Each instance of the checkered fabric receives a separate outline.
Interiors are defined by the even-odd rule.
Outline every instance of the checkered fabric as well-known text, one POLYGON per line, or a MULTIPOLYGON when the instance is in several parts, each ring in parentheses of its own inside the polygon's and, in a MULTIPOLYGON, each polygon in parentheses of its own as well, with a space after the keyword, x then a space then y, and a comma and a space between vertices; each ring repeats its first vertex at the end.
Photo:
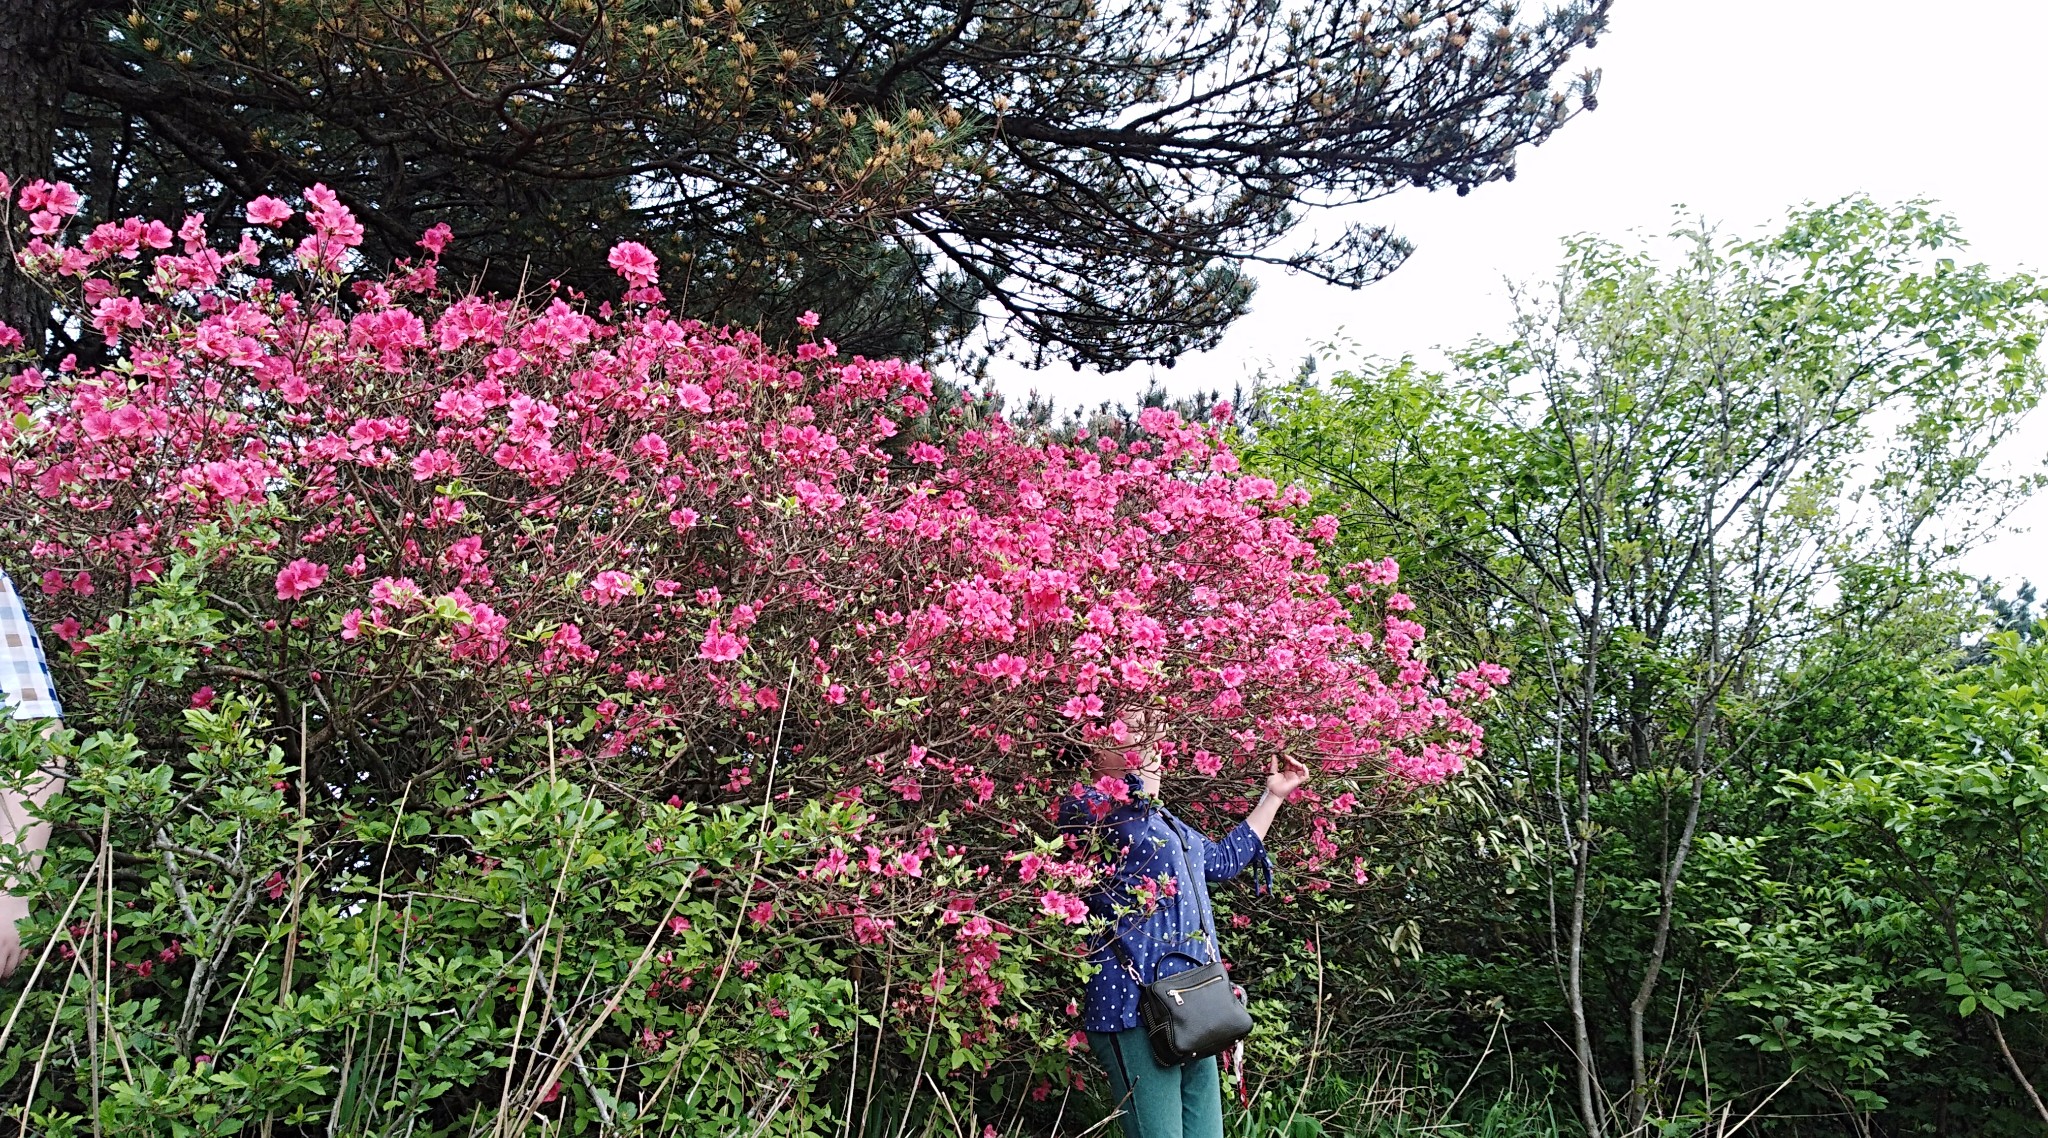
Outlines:
POLYGON ((12 703, 11 716, 16 719, 61 718, 62 711, 52 675, 37 632, 13 583, 4 571, 0 571, 0 707, 12 703))

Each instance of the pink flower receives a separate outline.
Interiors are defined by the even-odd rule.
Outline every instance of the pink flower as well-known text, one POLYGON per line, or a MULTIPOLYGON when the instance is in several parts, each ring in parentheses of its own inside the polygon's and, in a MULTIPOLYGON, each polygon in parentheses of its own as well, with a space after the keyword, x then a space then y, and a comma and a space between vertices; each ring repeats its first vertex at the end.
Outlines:
POLYGON ((1019 861, 1018 868, 1018 876, 1020 881, 1029 883, 1035 880, 1046 864, 1046 859, 1037 853, 1025 854, 1019 861))
POLYGON ((322 585, 328 576, 329 567, 301 558, 291 562, 278 572, 275 583, 277 599, 282 600, 299 600, 322 585))
POLYGON ((432 254, 437 256, 442 253, 452 237, 452 231, 446 223, 438 223, 427 230, 417 244, 426 249, 432 254))
POLYGON ((658 274, 658 263, 652 252, 639 242, 620 242, 612 248, 608 256, 608 264, 631 284, 638 286, 652 284, 658 274))
POLYGON ((256 198, 248 203, 245 212, 246 219, 252 224, 275 228, 279 227, 293 216, 294 211, 288 204, 276 198, 265 195, 256 198))
POLYGON ((722 630, 719 620, 714 618, 700 645, 699 658, 716 662, 730 662, 738 659, 746 646, 746 639, 722 630))
POLYGON ((382 577, 371 586, 371 598, 376 604, 399 609, 408 609, 424 601, 425 597, 419 586, 409 577, 382 577))
POLYGON ((838 877, 845 872, 851 863, 842 849, 835 847, 827 852, 812 868, 811 874, 814 879, 829 879, 838 877))
POLYGON ((1092 694, 1085 696, 1076 696, 1068 700, 1061 708, 1063 716, 1074 719, 1099 717, 1103 714, 1104 706, 1101 697, 1092 694))
POLYGON ((656 464, 668 462, 669 448, 667 442, 659 434, 646 433, 633 443, 632 452, 636 455, 656 464))
POLYGON ((1085 922, 1089 916, 1086 904, 1079 897, 1053 890, 1048 890, 1040 894, 1039 900, 1041 909, 1047 914, 1061 919, 1070 924, 1079 924, 1085 922))
POLYGON ((190 706, 195 709, 207 709, 211 707, 215 698, 215 691, 209 684, 195 691, 190 698, 190 706))
POLYGON ((409 463, 414 481, 428 481, 445 476, 460 475, 463 466, 453 453, 444 448, 435 447, 421 452, 409 463))
POLYGON ((632 575, 615 570, 604 570, 593 576, 590 584, 581 591, 582 598, 600 607, 615 604, 632 593, 637 583, 632 575))
POLYGON ((52 183, 40 179, 23 184, 17 204, 24 211, 46 212, 57 217, 67 217, 77 214, 82 204, 82 196, 69 183, 63 182, 52 183))
POLYGON ((819 326, 820 318, 816 312, 807 310, 797 318, 797 325, 804 330, 813 330, 819 326))

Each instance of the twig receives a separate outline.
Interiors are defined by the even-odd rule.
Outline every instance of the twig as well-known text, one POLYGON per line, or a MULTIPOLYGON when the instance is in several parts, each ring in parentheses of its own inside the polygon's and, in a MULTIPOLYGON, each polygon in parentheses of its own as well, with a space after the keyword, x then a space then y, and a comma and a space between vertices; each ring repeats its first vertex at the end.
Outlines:
POLYGON ((852 1117, 851 1112, 854 1093, 859 1083, 859 1035, 861 1023, 858 1012, 860 1004, 860 975, 856 969, 852 983, 853 993, 852 1003, 855 1011, 852 1021, 853 1034, 850 1046, 852 1065, 848 1078, 846 1099, 841 1122, 834 1130, 835 1138, 848 1132, 851 1127, 852 1117))
MULTIPOLYGON (((519 1126, 511 1130, 505 1129, 518 1053, 535 983, 540 973, 541 949, 550 930, 566 879, 587 820, 588 800, 579 811, 577 827, 571 835, 550 901, 549 907, 535 939, 531 963, 523 991, 504 1083, 501 1088, 501 1098, 498 1115, 493 1128, 493 1134, 519 1133, 538 1105, 524 1110, 519 1126)), ((538 1098, 542 1088, 549 1086, 561 1075, 559 1066, 554 1074, 536 1090, 534 1097, 538 1098)), ((536 1058, 540 1054, 537 1041, 534 1047, 536 1058)))
POLYGON ((1303 1080, 1287 1122, 1282 1129, 1282 1133, 1292 1133, 1292 1126, 1301 1109, 1313 1080, 1316 1061, 1322 1037, 1324 1002, 1324 972, 1320 925, 1318 920, 1312 925, 1316 939, 1315 944, 1316 977, 1317 985, 1315 1022, 1303 1080))
POLYGON ((1480 1068, 1490 1054, 1493 1043, 1497 1037, 1505 1016, 1505 1003, 1497 1009, 1497 1015, 1488 1040, 1467 1078, 1445 1108, 1440 1116, 1440 1124, 1447 1124, 1451 1112, 1474 1080, 1480 1068))
POLYGON ((128 1059, 125 1040, 114 1021, 113 980, 116 964, 113 958, 116 931, 114 921, 115 906, 113 873, 109 833, 110 813, 103 813, 103 824, 101 840, 101 855, 105 862, 102 880, 102 894, 105 899, 105 931, 101 939, 105 964, 103 1013, 110 1040, 125 1077, 131 1085, 135 1082, 134 1073, 128 1059))
POLYGON ((749 1138, 758 1138, 767 1125, 779 1112, 794 1086, 797 1075, 793 1074, 784 1080, 783 1088, 776 1100, 758 1122, 749 1138))
MULTIPOLYGON (((280 1007, 287 1002, 293 976, 298 938, 298 925, 307 821, 307 795, 306 791, 308 710, 302 703, 300 732, 298 794, 299 834, 292 872, 292 894, 290 903, 284 955, 281 967, 279 999, 280 1007)), ((401 802, 400 817, 402 822, 403 806, 401 802)))
POLYGON ((199 922, 191 903, 167 835, 159 828, 157 846, 165 869, 166 877, 170 883, 175 897, 192 933, 196 935, 199 930, 199 922))
MULTIPOLYGON (((764 858, 769 824, 774 814, 773 790, 778 769, 781 745, 796 668, 793 659, 783 695, 776 734, 771 746, 770 761, 764 784, 763 814, 758 828, 754 861, 748 872, 725 955, 702 1009, 686 1038, 686 1046, 694 1046, 694 1040, 690 1039, 708 1021, 711 1010, 724 986, 735 958, 746 918, 747 907, 764 858)), ((701 1083, 703 1073, 701 1069, 685 1102, 693 1101, 701 1083)))
MULTIPOLYGON (((1731 1128, 1725 1127, 1726 1114, 1724 1114, 1724 1126, 1717 1138, 1728 1138, 1739 1130, 1758 1114, 1774 1097, 1802 1073, 1795 1069, 1790 1075, 1768 1094, 1740 1120, 1731 1128)), ((1732 1105, 1727 1110, 1732 1114, 1732 1105)))
MULTIPOLYGON (((579 1057, 571 1056, 571 1064, 599 1112, 601 1123, 600 1133, 608 1132, 614 1124, 612 1111, 605 1101, 601 1088, 593 1081, 586 1066, 579 1057)), ((572 1037, 573 1030, 558 1010, 552 1018, 566 1040, 572 1037)))
MULTIPOLYGON (((0 1054, 4 1054, 6 1045, 29 994, 35 989, 35 985, 59 939, 54 931, 40 955, 12 1009, 4 1027, 0 1029, 0 1054)), ((85 876, 55 926, 55 930, 60 931, 66 928, 71 915, 87 888, 96 878, 98 871, 97 860, 93 872, 85 876)))
MULTIPOLYGON (((889 996, 893 980, 893 943, 883 965, 884 982, 879 1005, 877 1030, 870 1058, 870 1071, 867 1083, 863 1091, 860 1138, 866 1138, 869 1117, 872 1111, 875 1074, 879 1068, 879 1054, 886 1027, 889 1005, 889 996)), ((1057 1120, 1054 1127, 1055 1135, 1057 1131, 1057 1120)))
MULTIPOLYGON (((917 1069, 913 1076, 910 1092, 906 1099, 903 1115, 895 1138, 902 1138, 916 1100, 920 1082, 925 1075, 924 1067, 929 1055, 929 1046, 935 1030, 941 994, 939 986, 935 984, 927 1031, 921 1046, 917 1069)), ((944 965, 943 941, 940 950, 937 975, 943 974, 944 965)))
POLYGON ((233 942, 234 932, 254 906, 256 893, 245 874, 236 884, 221 912, 222 919, 215 925, 217 942, 210 957, 198 960, 187 986, 187 996, 174 1041, 179 1054, 189 1056, 197 1030, 200 1014, 217 981, 218 973, 233 942))
POLYGON ((26 1095, 22 1101, 19 1138, 28 1138, 28 1121, 42 1073, 48 1058, 50 1044, 57 1026, 61 1022, 64 1005, 68 1002, 72 979, 77 975, 81 954, 74 951, 69 969, 55 1006, 52 1011, 44 1042, 38 1052, 37 1060, 26 1095))

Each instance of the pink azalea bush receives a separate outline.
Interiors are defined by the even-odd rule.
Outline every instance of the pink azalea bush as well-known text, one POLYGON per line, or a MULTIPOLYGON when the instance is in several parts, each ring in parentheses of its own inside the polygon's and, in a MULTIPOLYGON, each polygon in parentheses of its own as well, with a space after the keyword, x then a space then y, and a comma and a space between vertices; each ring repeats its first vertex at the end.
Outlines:
POLYGON ((436 270, 447 228, 428 232, 417 260, 374 274, 358 262, 361 225, 321 186, 289 202, 259 197, 225 238, 200 217, 77 224, 78 194, 36 181, 13 194, 29 230, 18 256, 105 349, 49 370, 24 362, 0 383, 0 560, 32 593, 72 684, 112 618, 173 563, 198 558, 216 630, 184 689, 144 691, 134 706, 177 715, 231 690, 257 702, 327 798, 364 805, 431 782, 451 805, 486 801, 553 768, 606 788, 620 805, 830 803, 841 812, 792 870, 723 882, 755 931, 800 928, 867 957, 923 961, 920 981, 879 1011, 915 1026, 941 1009, 975 1056, 1033 1052, 1015 1033, 1064 1039, 1070 965, 1015 966, 1071 944, 1094 868, 1053 831, 1051 806, 1089 776, 1078 754, 1133 742, 1138 711, 1164 715, 1166 756, 1190 818, 1218 833, 1246 808, 1274 757, 1300 755, 1319 772, 1273 843, 1281 871, 1311 891, 1354 887, 1349 837, 1410 785, 1444 779, 1481 747, 1467 709, 1505 678, 1489 665, 1438 683, 1389 563, 1323 564, 1334 519, 1299 520, 1302 492, 1240 473, 1221 428, 1149 410, 1132 438, 1034 439, 968 405, 937 413, 931 377, 910 363, 845 358, 806 321, 791 351, 665 309, 654 255, 626 241, 609 258, 627 287, 610 301, 551 292, 509 299, 449 291, 436 270))

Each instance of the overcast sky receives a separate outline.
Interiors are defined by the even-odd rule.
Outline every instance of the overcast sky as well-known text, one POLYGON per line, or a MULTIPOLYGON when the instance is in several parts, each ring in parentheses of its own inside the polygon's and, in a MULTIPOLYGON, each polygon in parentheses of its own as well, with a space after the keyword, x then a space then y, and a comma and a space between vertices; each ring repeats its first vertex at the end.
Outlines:
MULTIPOLYGON (((1468 195, 1413 193, 1362 208, 1363 216, 1393 224, 1417 246, 1412 259, 1388 279, 1357 293, 1278 272, 1265 273, 1251 311, 1213 352, 1183 358, 1173 371, 1137 367, 1118 374, 998 367, 997 387, 1018 398, 1035 388, 1065 406, 1134 397, 1154 378, 1172 391, 1229 387, 1267 365, 1284 374, 1316 343, 1340 334, 1374 355, 1418 353, 1505 327, 1505 280, 1547 276, 1566 235, 1667 229, 1677 204, 1743 234, 1768 225, 1792 205, 1864 191, 1885 200, 1929 197, 1960 219, 1974 258, 2004 269, 2048 267, 2048 193, 2043 192, 2040 132, 2048 6, 2028 0, 1772 0, 1619 0, 1608 35, 1582 61, 1603 71, 1599 110, 1568 124, 1549 144, 1523 154, 1516 182, 1481 186, 1468 195)), ((2048 496, 2024 507, 2010 531, 1971 556, 1967 568, 2003 579, 2048 579, 2048 496)), ((2040 413, 2002 457, 2032 467, 2048 456, 2048 413, 2040 413)))

